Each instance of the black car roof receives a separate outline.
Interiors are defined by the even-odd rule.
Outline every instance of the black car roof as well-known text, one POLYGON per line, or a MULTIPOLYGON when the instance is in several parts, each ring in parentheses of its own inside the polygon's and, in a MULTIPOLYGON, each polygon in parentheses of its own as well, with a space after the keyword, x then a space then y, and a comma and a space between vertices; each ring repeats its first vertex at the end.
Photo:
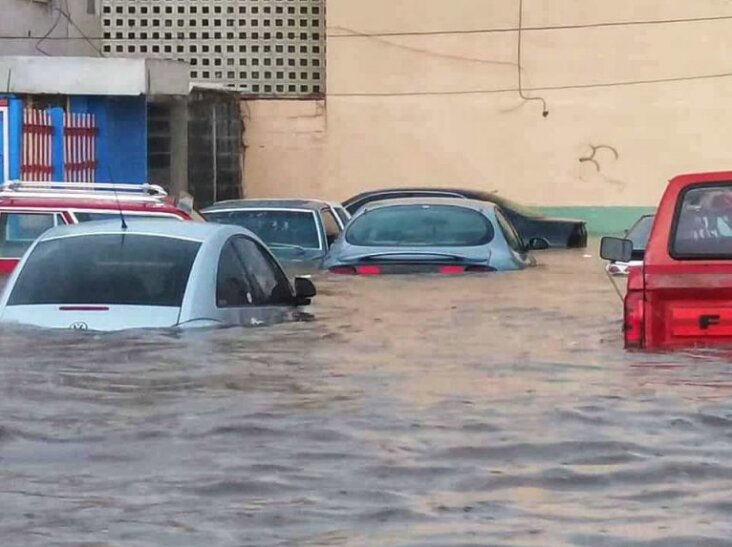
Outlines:
POLYGON ((458 194, 470 199, 479 199, 488 201, 492 201, 499 198, 495 193, 487 191, 461 188, 441 187, 399 187, 395 188, 387 188, 363 192, 352 197, 344 201, 342 205, 347 206, 364 198, 380 194, 385 194, 407 192, 444 193, 458 194))

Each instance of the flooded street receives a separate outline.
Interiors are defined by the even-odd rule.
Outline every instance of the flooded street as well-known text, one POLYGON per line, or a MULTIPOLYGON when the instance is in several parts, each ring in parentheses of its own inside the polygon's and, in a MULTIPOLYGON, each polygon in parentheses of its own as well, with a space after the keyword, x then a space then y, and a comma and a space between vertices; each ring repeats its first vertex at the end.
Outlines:
POLYGON ((522 272, 464 277, 320 277, 311 320, 253 329, 234 328, 199 332, 96 335, 16 329, 0 331, 0 533, 3 545, 175 546, 306 545, 727 545, 732 533, 732 362, 714 354, 650 355, 624 353, 620 331, 621 306, 598 258, 583 258, 583 250, 536 253, 542 266, 522 272))

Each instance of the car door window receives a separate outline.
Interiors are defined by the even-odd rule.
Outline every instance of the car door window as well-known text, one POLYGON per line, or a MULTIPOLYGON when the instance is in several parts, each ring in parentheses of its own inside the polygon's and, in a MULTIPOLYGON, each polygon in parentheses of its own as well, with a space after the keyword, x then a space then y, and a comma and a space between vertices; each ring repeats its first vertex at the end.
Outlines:
POLYGON ((259 305, 288 305, 292 303, 293 297, 289 282, 279 266, 259 244, 247 237, 237 237, 232 241, 242 263, 249 273, 255 289, 254 294, 254 304, 259 305))
POLYGON ((0 258, 20 258, 31 244, 43 233, 48 229, 63 223, 59 213, 32 213, 0 213, 0 258))
POLYGON ((217 274, 216 299, 218 308, 246 306, 255 305, 255 295, 248 275, 232 242, 230 241, 223 246, 218 265, 217 274))
POLYGON ((334 216, 330 209, 325 208, 320 211, 324 226, 327 240, 329 246, 333 244, 340 234, 341 230, 340 225, 334 216))
POLYGON ((524 246, 522 240, 509 220, 505 216, 501 210, 496 209, 495 212, 499 226, 504 235, 509 246, 512 249, 517 252, 524 252, 524 246))

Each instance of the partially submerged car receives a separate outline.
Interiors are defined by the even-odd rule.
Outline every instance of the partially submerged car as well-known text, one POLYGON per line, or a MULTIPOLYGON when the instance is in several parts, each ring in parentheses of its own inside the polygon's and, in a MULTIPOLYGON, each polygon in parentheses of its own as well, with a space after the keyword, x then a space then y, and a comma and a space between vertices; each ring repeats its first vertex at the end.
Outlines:
POLYGON ((67 183, 39 182, 7 182, 0 186, 0 275, 9 274, 15 267, 26 250, 38 236, 51 227, 119 217, 120 210, 129 218, 150 218, 180 220, 200 219, 194 212, 179 206, 161 187, 147 184, 67 183))
POLYGON ((329 202, 314 200, 262 200, 247 199, 221 202, 200 211, 209 222, 232 224, 246 228, 262 239, 282 262, 296 264, 319 266, 332 243, 336 240, 348 220, 348 213, 341 207, 329 202))
MULTIPOLYGON (((624 305, 624 339, 626 348, 666 349, 682 347, 732 344, 732 171, 678 176, 670 181, 658 208, 651 230, 642 265, 630 271, 624 305)), ((602 238, 600 255, 607 260, 627 261, 632 257, 633 243, 628 239, 602 238)))
POLYGON ((324 267, 336 274, 363 275, 422 273, 456 274, 470 272, 488 272, 523 269, 536 263, 528 250, 547 248, 544 240, 534 239, 526 246, 510 221, 498 206, 491 203, 460 199, 413 198, 374 203, 363 208, 354 216, 344 232, 331 248, 324 262, 324 267))
POLYGON ((43 233, 31 247, 6 284, 0 303, 0 322, 51 328, 107 331, 138 328, 201 327, 254 324, 279 320, 295 307, 309 304, 316 290, 309 278, 297 278, 293 287, 275 258, 254 234, 240 227, 208 223, 127 219, 124 225, 120 220, 95 222, 74 226, 60 226, 43 233))
POLYGON ((630 240, 633 245, 633 250, 629 262, 615 261, 609 261, 606 267, 606 271, 614 276, 627 276, 631 267, 639 267, 642 263, 647 243, 654 218, 654 214, 647 214, 640 217, 625 233, 625 238, 630 240))
POLYGON ((549 217, 531 208, 524 206, 495 193, 477 190, 453 188, 428 188, 412 187, 375 190, 356 195, 343 202, 344 207, 353 215, 360 209, 369 203, 391 199, 414 198, 445 198, 472 199, 496 204, 503 210, 525 241, 537 238, 544 239, 550 247, 569 248, 582 248, 587 246, 587 234, 586 223, 581 220, 549 217))

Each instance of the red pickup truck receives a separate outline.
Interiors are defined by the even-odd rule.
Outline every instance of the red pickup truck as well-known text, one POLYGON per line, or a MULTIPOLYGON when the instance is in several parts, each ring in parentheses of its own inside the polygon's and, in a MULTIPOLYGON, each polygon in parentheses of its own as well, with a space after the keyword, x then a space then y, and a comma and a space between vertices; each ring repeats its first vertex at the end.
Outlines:
MULTIPOLYGON (((643 259, 642 265, 631 269, 624 304, 624 347, 656 350, 695 346, 732 345, 732 171, 677 176, 670 181, 659 205, 643 259)), ((609 260, 628 260, 633 251, 630 240, 606 237, 601 241, 601 256, 609 260)))

